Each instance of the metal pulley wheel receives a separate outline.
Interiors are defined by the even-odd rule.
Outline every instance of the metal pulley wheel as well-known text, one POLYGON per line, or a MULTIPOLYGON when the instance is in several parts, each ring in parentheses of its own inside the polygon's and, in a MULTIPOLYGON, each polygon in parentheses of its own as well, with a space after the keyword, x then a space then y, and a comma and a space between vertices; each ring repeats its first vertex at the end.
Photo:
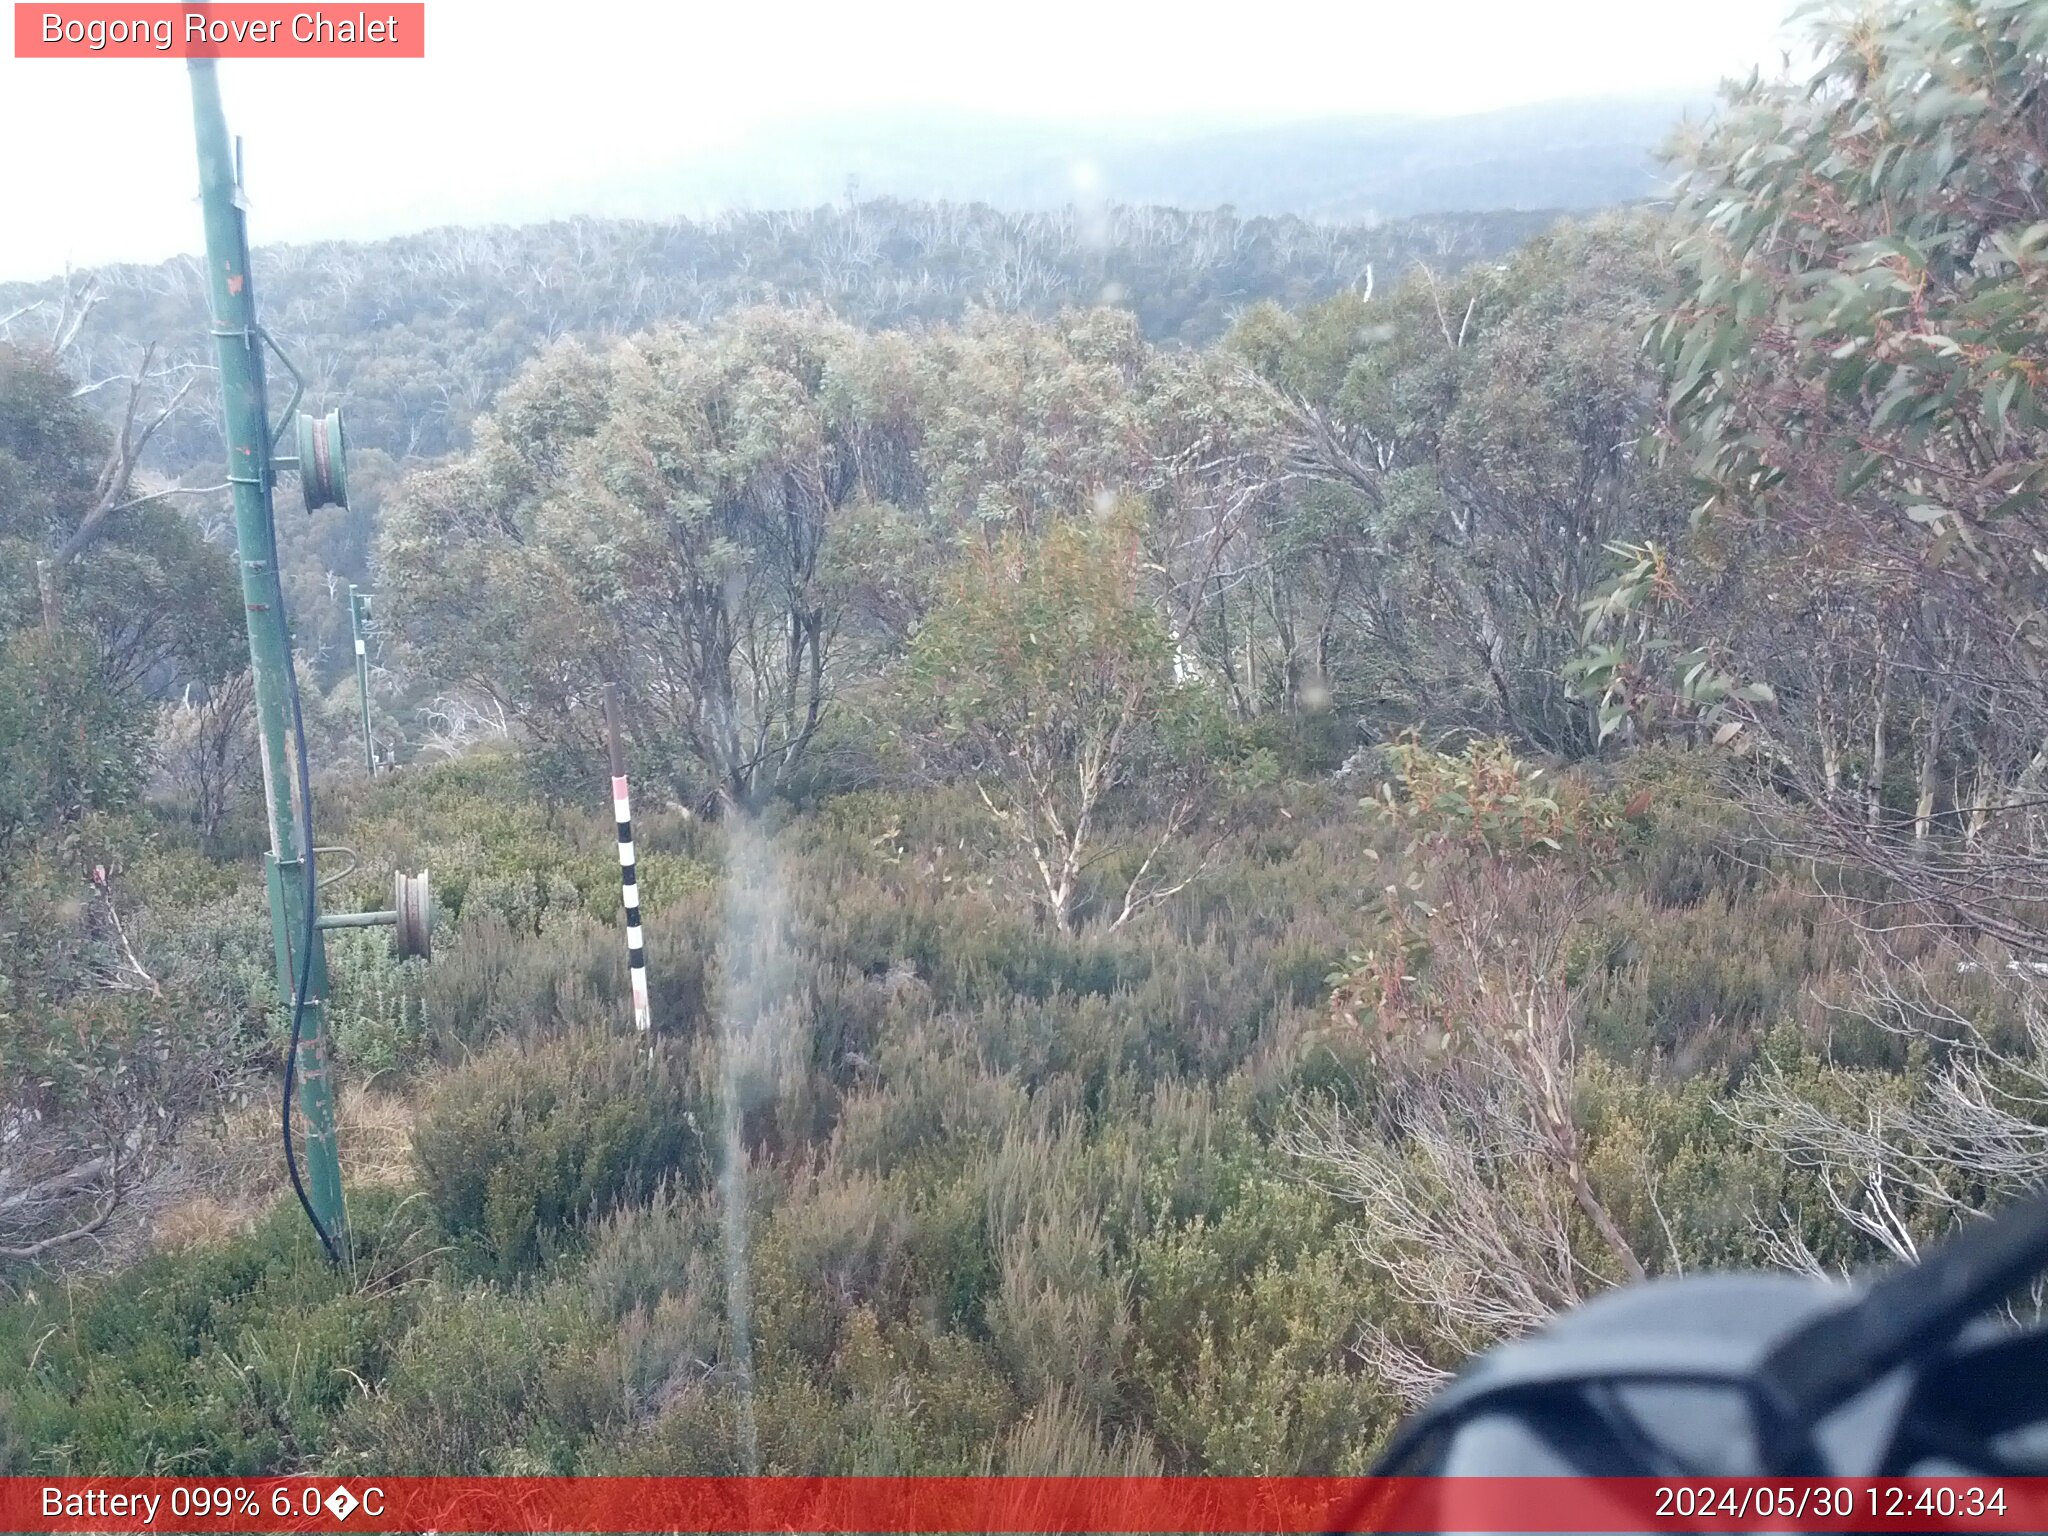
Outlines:
POLYGON ((306 510, 310 513, 324 506, 347 507, 347 480, 345 464, 345 436, 340 409, 336 409, 321 418, 301 411, 297 419, 298 470, 306 510))
POLYGON ((394 946, 399 959, 429 958, 431 943, 432 911, 428 873, 424 870, 414 877, 400 872, 394 874, 396 923, 394 930, 394 946))

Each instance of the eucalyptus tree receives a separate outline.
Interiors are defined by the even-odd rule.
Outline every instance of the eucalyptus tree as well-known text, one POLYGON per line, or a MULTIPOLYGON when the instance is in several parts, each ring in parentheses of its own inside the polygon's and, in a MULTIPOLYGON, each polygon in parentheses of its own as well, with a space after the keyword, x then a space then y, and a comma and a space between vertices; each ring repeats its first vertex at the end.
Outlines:
POLYGON ((556 347, 526 371, 480 428, 474 452, 412 480, 389 512, 381 550, 392 617, 439 678, 489 695, 544 739, 591 742, 600 728, 594 700, 607 681, 623 687, 636 748, 663 767, 676 794, 750 814, 801 762, 844 671, 840 649, 855 582, 834 564, 837 533, 856 512, 915 495, 917 415, 903 404, 910 388, 899 341, 868 336, 819 313, 750 309, 709 331, 665 329, 597 350, 573 342, 556 347))
POLYGON ((919 744, 940 767, 972 779, 993 820, 1029 866, 1028 888, 1060 933, 1072 936, 1089 909, 1099 907, 1116 929, 1183 888, 1193 876, 1182 845, 1203 814, 1207 690, 1176 676, 1172 643, 1142 576, 1140 523, 1131 504, 1116 504, 1096 516, 1066 516, 1037 533, 1011 528, 972 548, 943 583, 941 599, 913 639, 908 658, 910 687, 925 705, 919 744))
POLYGON ((172 506, 135 487, 138 460, 149 435, 131 414, 121 434, 110 434, 89 410, 61 365, 49 354, 0 345, 0 676, 0 740, 8 767, 0 782, 0 836, 49 828, 132 795, 144 777, 152 701, 189 683, 204 686, 225 677, 240 654, 240 620, 230 561, 172 506))
MULTIPOLYGON (((1664 608, 1686 597, 1690 671, 1749 683, 1760 705, 1748 733, 1806 801, 1809 827, 1835 852, 1875 866, 1956 922, 2043 954, 2048 936, 2035 904, 2048 896, 2048 825, 2039 812, 2048 751, 2043 595, 2048 595, 2048 420, 2042 399, 2048 352, 2048 187, 2041 146, 2048 137, 2048 4, 2033 0, 1928 6, 1900 4, 1818 25, 1819 67, 1810 81, 1752 81, 1733 91, 1717 119, 1685 149, 1676 252, 1686 290, 1655 333, 1668 374, 1669 435, 1698 484, 1702 531, 1669 576, 1664 608), (1731 603, 1699 601, 1710 590, 1732 592, 1731 603)), ((1614 606, 1656 607, 1640 589, 1614 606)))
POLYGON ((1244 319, 1229 341, 1277 416, 1288 470, 1304 488, 1269 538, 1298 589, 1330 591, 1348 612, 1349 656, 1326 662, 1347 702, 1383 701, 1441 725, 1502 730, 1541 750, 1577 756, 1599 746, 1598 716, 1563 672, 1580 648, 1581 604, 1597 594, 1612 570, 1607 545, 1626 534, 1668 532, 1684 525, 1677 482, 1639 452, 1656 412, 1658 375, 1641 342, 1666 288, 1653 225, 1639 218, 1557 228, 1501 264, 1447 277, 1419 267, 1387 293, 1346 293, 1291 316, 1266 306, 1244 319))
POLYGON ((935 329, 920 339, 918 373, 925 415, 933 511, 960 529, 993 535, 1006 530, 1034 531, 1093 502, 1138 488, 1145 477, 1150 456, 1138 408, 1151 355, 1133 316, 1106 308, 1066 313, 1047 323, 988 310, 973 310, 958 327, 935 329))

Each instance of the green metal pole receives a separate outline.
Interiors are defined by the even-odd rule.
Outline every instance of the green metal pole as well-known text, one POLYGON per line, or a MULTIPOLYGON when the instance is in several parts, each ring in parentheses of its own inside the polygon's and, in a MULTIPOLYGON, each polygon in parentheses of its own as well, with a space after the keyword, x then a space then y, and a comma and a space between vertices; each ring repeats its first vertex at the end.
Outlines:
MULTIPOLYGON (((211 314, 234 504, 238 555, 251 655, 264 789, 271 830, 271 852, 265 864, 280 993, 288 1002, 293 998, 309 918, 304 868, 294 807, 294 761, 289 744, 291 644, 281 607, 272 511, 274 473, 262 351, 257 325, 237 161, 228 137, 213 60, 193 58, 189 66, 204 215, 211 314)), ((315 1215, 341 1257, 349 1254, 324 1007, 329 990, 323 939, 315 928, 312 943, 296 1064, 299 1112, 304 1124, 307 1195, 315 1215)))
POLYGON ((371 718, 366 645, 363 625, 364 607, 368 600, 352 583, 349 589, 349 599, 356 670, 359 687, 363 741, 367 771, 374 776, 376 766, 371 730, 371 718))

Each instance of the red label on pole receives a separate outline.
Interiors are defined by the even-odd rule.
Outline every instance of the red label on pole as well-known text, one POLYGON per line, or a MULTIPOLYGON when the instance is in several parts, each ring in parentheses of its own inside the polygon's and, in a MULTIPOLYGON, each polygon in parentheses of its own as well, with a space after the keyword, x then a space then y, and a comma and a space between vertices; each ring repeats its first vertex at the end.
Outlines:
POLYGON ((1324 1532, 1711 1532, 2040 1531, 2048 1527, 2048 1479, 1978 1477, 1945 1479, 1575 1478, 1125 1478, 1117 1477, 403 1478, 302 1476, 291 1478, 0 1478, 0 1530, 15 1532, 468 1532, 1055 1533, 1268 1533, 1279 1536, 1324 1532))
POLYGON ((417 58, 425 57, 425 3, 379 3, 364 9, 265 3, 125 4, 19 3, 14 4, 14 53, 17 58, 417 58))

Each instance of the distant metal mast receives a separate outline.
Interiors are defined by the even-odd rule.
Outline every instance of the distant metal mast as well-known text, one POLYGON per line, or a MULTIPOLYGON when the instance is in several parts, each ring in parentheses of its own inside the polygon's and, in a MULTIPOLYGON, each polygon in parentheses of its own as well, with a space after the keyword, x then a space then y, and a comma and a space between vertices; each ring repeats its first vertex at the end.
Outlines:
POLYGON ((366 611, 371 600, 369 594, 362 593, 351 583, 348 593, 354 658, 359 694, 361 725, 366 769, 373 777, 376 771, 376 760, 372 734, 365 622, 366 611))

